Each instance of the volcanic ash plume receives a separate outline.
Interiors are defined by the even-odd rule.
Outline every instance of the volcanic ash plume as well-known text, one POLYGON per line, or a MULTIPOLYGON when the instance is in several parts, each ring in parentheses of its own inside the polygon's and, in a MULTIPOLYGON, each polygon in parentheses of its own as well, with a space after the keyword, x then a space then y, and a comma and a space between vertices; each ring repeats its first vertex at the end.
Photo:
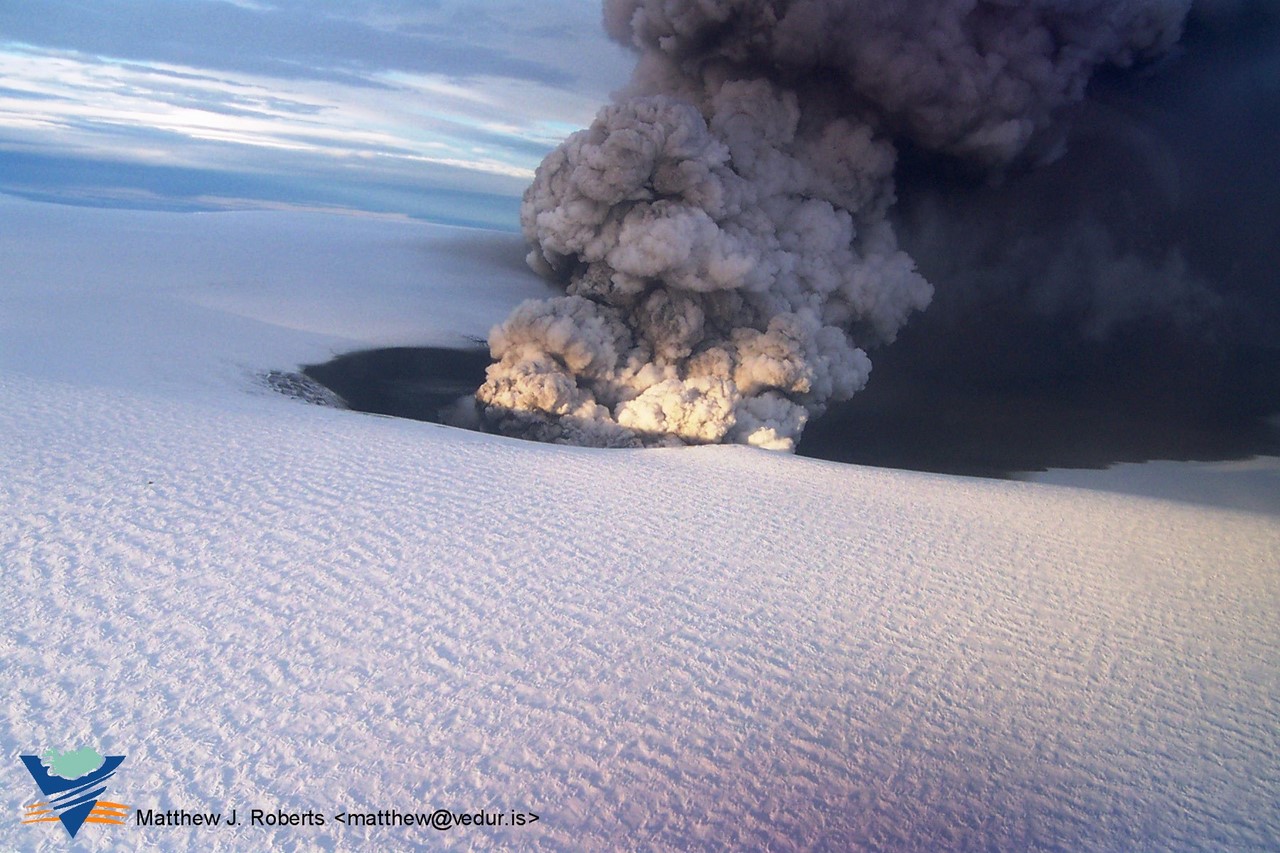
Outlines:
POLYGON ((566 296, 523 304, 490 335, 494 363, 477 395, 486 424, 506 434, 600 447, 734 442, 791 450, 808 418, 865 387, 872 366, 863 348, 890 342, 912 313, 928 305, 932 291, 885 221, 894 197, 895 138, 988 164, 1008 162, 1041 142, 1055 109, 1081 98, 1089 75, 1102 63, 1125 64, 1160 53, 1176 41, 1187 3, 1156 0, 1029 0, 1025 2, 774 0, 606 0, 605 21, 610 34, 642 52, 628 92, 545 158, 523 200, 522 223, 534 268, 564 285, 566 296))

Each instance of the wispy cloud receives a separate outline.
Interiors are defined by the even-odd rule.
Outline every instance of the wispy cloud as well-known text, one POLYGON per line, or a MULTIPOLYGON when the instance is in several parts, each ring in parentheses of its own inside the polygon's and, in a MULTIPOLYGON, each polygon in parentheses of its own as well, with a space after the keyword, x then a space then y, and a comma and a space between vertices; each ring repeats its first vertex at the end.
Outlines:
POLYGON ((620 82, 630 60, 598 32, 594 2, 571 3, 545 16, 536 4, 495 1, 481 8, 451 0, 429 5, 375 0, 342 4, 191 0, 102 0, 91 7, 57 0, 11 0, 0 8, 0 80, 0 159, 8 151, 248 173, 322 176, 327 171, 346 180, 363 171, 373 181, 474 188, 483 192, 518 195, 544 153, 570 130, 588 122, 608 88, 620 82), (588 79, 577 62, 584 55, 596 58, 588 79))
MULTIPOLYGON (((72 54, 9 50, 0 53, 0 74, 12 84, 0 94, 0 125, 11 144, 23 142, 46 151, 62 147, 83 152, 104 145, 114 148, 122 136, 146 137, 159 131, 172 135, 168 147, 154 156, 168 162, 207 158, 211 155, 195 146, 184 148, 180 142, 220 142, 242 147, 299 151, 341 159, 375 155, 389 159, 424 160, 446 159, 467 169, 524 179, 532 173, 528 164, 546 141, 534 117, 526 124, 498 123, 509 116, 503 105, 431 79, 404 78, 381 90, 354 93, 335 83, 269 80, 248 75, 213 77, 175 66, 126 64, 72 54), (22 140, 24 129, 40 135, 22 140)), ((229 151, 228 157, 252 164, 253 152, 229 151)))
POLYGON ((420 14, 401 13, 379 2, 244 4, 213 0, 96 0, 91 4, 66 0, 7 0, 0 8, 0 30, 8 40, 125 59, 178 64, 286 78, 320 79, 355 84, 368 81, 366 71, 387 69, 472 76, 503 76, 568 86, 578 75, 552 59, 538 61, 509 50, 505 40, 474 38, 476 17, 449 15, 448 4, 437 6, 425 25, 420 14))

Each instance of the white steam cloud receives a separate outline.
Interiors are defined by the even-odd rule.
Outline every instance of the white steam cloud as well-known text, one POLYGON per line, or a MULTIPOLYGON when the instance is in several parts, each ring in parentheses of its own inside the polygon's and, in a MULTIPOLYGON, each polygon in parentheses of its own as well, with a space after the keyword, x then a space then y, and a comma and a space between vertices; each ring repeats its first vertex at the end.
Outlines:
POLYGON ((588 127, 546 157, 524 199, 521 221, 534 268, 564 285, 564 297, 524 303, 490 335, 494 363, 477 395, 485 423, 501 432, 543 440, 602 446, 736 442, 792 450, 808 418, 865 387, 872 366, 863 348, 891 342, 912 313, 928 306, 933 290, 899 246, 885 215, 894 202, 895 140, 991 165, 1052 151, 1048 131, 1056 110, 1081 99, 1090 76, 1102 65, 1125 65, 1159 55, 1178 40, 1188 0, 605 0, 605 24, 611 36, 641 51, 631 86, 588 127))

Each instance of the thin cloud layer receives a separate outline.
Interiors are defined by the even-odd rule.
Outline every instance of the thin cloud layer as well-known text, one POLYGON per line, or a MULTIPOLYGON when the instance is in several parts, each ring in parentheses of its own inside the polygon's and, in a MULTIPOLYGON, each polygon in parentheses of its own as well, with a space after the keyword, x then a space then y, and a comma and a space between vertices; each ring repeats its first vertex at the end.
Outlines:
MULTIPOLYGON (((223 1, 74 4, 17 0, 0 8, 0 159, 9 154, 9 174, 0 189, 22 192, 41 180, 39 173, 19 174, 20 154, 66 158, 66 163, 100 161, 291 179, 306 177, 336 184, 400 185, 421 192, 442 188, 517 196, 540 158, 567 132, 582 126, 611 82, 608 65, 622 53, 599 36, 584 43, 579 30, 596 28, 591 20, 568 24, 570 9, 556 13, 564 20, 534 26, 509 3, 469 15, 459 2, 432 5, 359 2, 341 4, 228 2, 223 1), (594 59, 590 74, 570 59, 570 45, 594 59)), ((90 170, 82 176, 87 192, 101 178, 90 170)), ((223 190, 214 179, 207 188, 212 195, 223 190)), ((130 189, 101 187, 103 194, 130 189)))
POLYGON ((288 79, 307 79, 371 86, 379 85, 372 72, 392 70, 424 74, 449 74, 464 77, 507 77, 565 86, 578 76, 552 62, 523 59, 505 49, 503 40, 486 40, 484 30, 458 30, 457 19, 428 22, 380 3, 315 4, 282 3, 244 4, 206 0, 195 2, 102 0, 89 4, 59 0, 13 0, 0 7, 0 30, 8 41, 145 62, 166 63, 288 79))

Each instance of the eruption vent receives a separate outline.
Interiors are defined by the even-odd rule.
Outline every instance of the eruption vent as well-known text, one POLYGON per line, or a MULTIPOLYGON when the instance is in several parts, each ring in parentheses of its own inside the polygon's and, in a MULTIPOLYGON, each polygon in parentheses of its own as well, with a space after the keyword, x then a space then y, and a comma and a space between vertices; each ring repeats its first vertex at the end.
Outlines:
POLYGON ((864 348, 891 342, 912 313, 928 306, 933 290, 899 246, 885 215, 894 201, 895 139, 993 166, 1048 150, 1047 131, 1056 110, 1082 98, 1089 76, 1102 64, 1125 65, 1160 54, 1176 42, 1190 0, 714 0, 605 0, 605 24, 610 35, 642 54, 629 88, 544 160, 523 200, 522 225, 534 268, 564 285, 566 296, 525 303, 490 334, 493 363, 477 396, 486 424, 504 434, 601 447, 736 442, 792 450, 808 418, 865 387, 872 366, 864 348))

